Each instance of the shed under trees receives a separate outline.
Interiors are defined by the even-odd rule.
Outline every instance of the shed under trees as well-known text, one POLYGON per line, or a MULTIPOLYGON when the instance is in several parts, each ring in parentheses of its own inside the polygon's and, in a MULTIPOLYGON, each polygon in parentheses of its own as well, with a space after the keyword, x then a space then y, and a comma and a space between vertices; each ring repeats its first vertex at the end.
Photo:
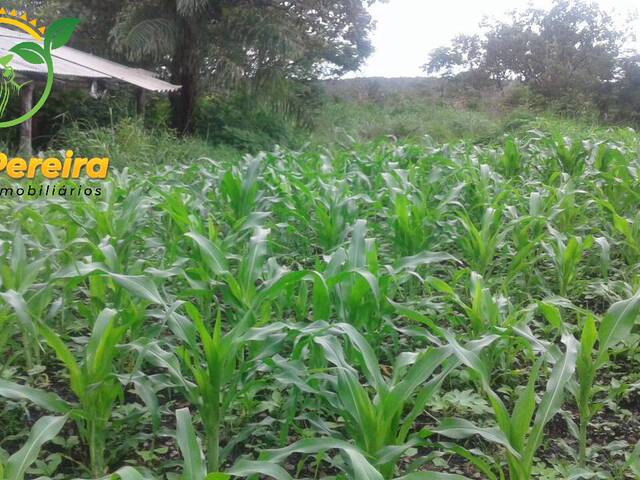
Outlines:
MULTIPOLYGON (((64 46, 52 51, 56 88, 84 88, 97 93, 98 86, 105 87, 120 85, 133 85, 139 114, 144 112, 144 91, 169 94, 178 90, 182 87, 160 80, 155 73, 143 69, 130 67, 72 48, 64 46)), ((15 54, 11 65, 19 79, 18 83, 31 81, 20 90, 22 115, 32 110, 35 87, 46 82, 47 72, 47 65, 36 65, 28 63, 15 54)), ((34 29, 32 35, 0 26, 0 57, 9 54, 12 47, 21 42, 41 39, 40 33, 34 29)), ((20 149, 26 155, 32 155, 33 124, 31 119, 20 125, 20 149)), ((2 17, 0 23, 5 23, 2 17)))

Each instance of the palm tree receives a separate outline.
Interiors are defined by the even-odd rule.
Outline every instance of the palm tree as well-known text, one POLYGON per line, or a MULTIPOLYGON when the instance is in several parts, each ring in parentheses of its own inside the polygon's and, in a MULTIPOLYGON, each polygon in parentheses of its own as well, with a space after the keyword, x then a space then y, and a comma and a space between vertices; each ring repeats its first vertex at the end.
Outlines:
POLYGON ((183 86, 181 93, 172 97, 173 125, 180 132, 189 132, 197 97, 205 89, 234 86, 242 82, 249 81, 263 89, 283 84, 282 79, 304 80, 324 74, 337 74, 356 69, 371 51, 368 35, 373 23, 366 9, 367 0, 347 0, 340 2, 328 2, 321 0, 301 0, 294 2, 282 0, 142 0, 137 2, 123 2, 111 32, 111 38, 117 51, 124 53, 133 61, 139 62, 148 59, 164 63, 172 81, 183 86))

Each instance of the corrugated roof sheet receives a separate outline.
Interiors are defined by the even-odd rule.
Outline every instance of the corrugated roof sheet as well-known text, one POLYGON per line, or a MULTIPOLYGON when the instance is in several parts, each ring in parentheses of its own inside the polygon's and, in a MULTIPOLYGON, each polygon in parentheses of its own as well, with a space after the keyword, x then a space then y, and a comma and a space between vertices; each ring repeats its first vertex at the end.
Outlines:
MULTIPOLYGON (((147 90, 157 92, 171 92, 179 90, 181 87, 164 81, 156 77, 154 73, 142 69, 125 66, 70 47, 62 47, 52 51, 55 77, 81 78, 92 80, 114 80, 135 85, 147 90)), ((13 46, 26 40, 34 41, 29 35, 0 26, 0 56, 6 55, 13 46)), ((46 66, 29 64, 15 54, 10 66, 17 72, 47 74, 46 66)))

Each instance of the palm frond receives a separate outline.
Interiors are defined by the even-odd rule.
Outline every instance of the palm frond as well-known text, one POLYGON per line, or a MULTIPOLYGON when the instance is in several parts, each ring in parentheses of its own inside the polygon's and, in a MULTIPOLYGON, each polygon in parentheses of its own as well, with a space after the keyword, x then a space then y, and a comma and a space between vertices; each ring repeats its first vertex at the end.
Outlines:
POLYGON ((116 49, 126 54, 129 59, 133 61, 139 61, 145 58, 150 58, 157 60, 166 55, 174 51, 176 39, 176 28, 173 21, 163 18, 150 19, 143 20, 134 25, 126 34, 122 35, 120 29, 124 29, 128 26, 123 24, 115 28, 112 35, 116 49))
POLYGON ((191 16, 200 12, 204 11, 208 6, 209 0, 178 0, 176 5, 177 11, 180 15, 187 16, 191 16))

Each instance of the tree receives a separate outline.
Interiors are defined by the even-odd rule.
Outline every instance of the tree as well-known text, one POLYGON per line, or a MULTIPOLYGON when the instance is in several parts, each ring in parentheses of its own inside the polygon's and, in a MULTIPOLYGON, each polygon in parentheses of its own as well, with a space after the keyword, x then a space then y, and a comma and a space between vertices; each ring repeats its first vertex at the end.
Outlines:
POLYGON ((614 115, 621 119, 629 119, 635 122, 640 121, 640 54, 636 54, 628 57, 621 58, 618 63, 617 81, 611 86, 609 94, 604 100, 606 107, 613 103, 614 115))
POLYGON ((172 81, 183 86, 180 94, 172 97, 174 127, 183 132, 190 130, 190 123, 197 98, 206 86, 232 85, 249 80, 264 86, 283 79, 303 80, 321 75, 341 74, 356 69, 371 52, 369 32, 373 25, 364 0, 350 0, 338 2, 327 2, 323 0, 301 0, 293 2, 286 0, 143 0, 124 4, 111 31, 111 38, 117 51, 127 55, 133 62, 151 58, 165 65, 172 81))
POLYGON ((377 0, 344 0, 337 2, 318 0, 141 0, 134 2, 123 0, 24 0, 12 3, 24 5, 42 18, 54 19, 63 16, 80 17, 81 23, 71 45, 77 48, 149 68, 155 68, 174 83, 182 85, 181 91, 171 97, 173 126, 182 133, 192 129, 191 121, 197 98, 206 91, 222 87, 233 87, 249 84, 263 92, 278 94, 292 81, 306 81, 323 76, 340 75, 357 69, 372 51, 369 35, 374 23, 366 7, 377 0))
POLYGON ((449 77, 461 71, 467 71, 479 68, 482 60, 482 43, 479 35, 459 35, 454 38, 449 46, 445 46, 434 49, 431 53, 428 62, 423 68, 430 73, 438 72, 443 75, 449 77))
MULTIPOLYGON (((461 37, 456 37, 450 46, 433 50, 425 69, 431 72, 449 73, 452 67, 461 71, 482 70, 500 86, 506 79, 516 79, 531 87, 536 92, 549 99, 557 99, 574 95, 588 95, 593 97, 603 83, 613 81, 618 54, 625 37, 614 25, 612 18, 595 4, 579 0, 556 0, 550 10, 530 8, 514 12, 508 22, 483 23, 484 36, 473 41, 460 41, 461 37)), ((463 40, 475 37, 462 36, 463 40)))

